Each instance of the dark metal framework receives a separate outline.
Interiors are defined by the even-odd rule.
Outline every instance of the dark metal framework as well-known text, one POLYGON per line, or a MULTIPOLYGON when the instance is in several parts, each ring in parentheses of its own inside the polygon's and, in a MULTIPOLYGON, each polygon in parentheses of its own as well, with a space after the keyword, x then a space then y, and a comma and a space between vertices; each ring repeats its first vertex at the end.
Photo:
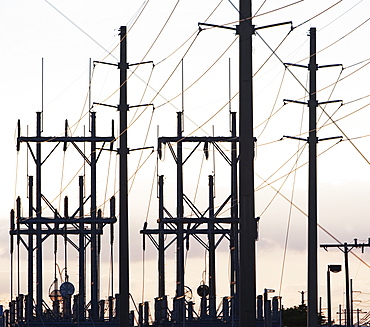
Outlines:
MULTIPOLYGON (((108 225, 112 226, 116 222, 115 205, 115 197, 110 198, 110 217, 103 217, 102 211, 97 208, 97 191, 96 187, 97 163, 105 144, 110 144, 110 151, 115 139, 112 126, 112 136, 100 137, 96 135, 96 112, 90 112, 90 136, 78 137, 68 135, 68 121, 65 125, 65 136, 49 137, 42 136, 42 112, 37 112, 36 137, 21 136, 19 121, 18 126, 17 152, 21 143, 26 143, 29 152, 36 166, 36 193, 34 189, 34 176, 28 176, 28 212, 27 216, 22 216, 21 198, 17 197, 16 210, 11 211, 10 233, 11 237, 11 256, 14 252, 14 237, 18 244, 22 243, 28 254, 28 268, 27 295, 19 294, 10 304, 9 318, 7 322, 8 326, 23 326, 60 325, 67 326, 77 323, 88 323, 96 325, 117 324, 114 312, 118 301, 111 296, 107 302, 99 299, 101 238, 104 226, 108 225), (68 196, 64 200, 64 213, 60 214, 42 191, 42 166, 60 144, 65 152, 68 144, 73 145, 86 163, 90 168, 90 191, 88 196, 84 196, 84 176, 79 176, 79 204, 73 213, 69 213, 68 196), (58 287, 58 281, 54 281, 54 289, 50 295, 52 302, 52 309, 48 305, 44 298, 43 276, 44 272, 43 261, 43 253, 44 241, 54 235, 54 250, 55 256, 57 249, 57 239, 62 238, 67 249, 67 244, 75 249, 78 253, 78 293, 72 297, 74 287, 66 273, 65 282, 58 287), (86 267, 90 271, 91 277, 90 301, 87 300, 86 277, 86 267), (46 156, 42 156, 42 145, 53 143, 56 144, 46 156), (90 154, 86 156, 83 150, 79 147, 79 143, 90 143, 90 154), (44 216, 42 205, 47 206, 52 213, 51 217, 44 216), (87 251, 90 251, 90 268, 86 264, 87 251), (86 214, 88 203, 90 207, 86 214), (101 149, 96 146, 102 144, 101 149)), ((111 234, 111 245, 113 240, 111 234)))
MULTIPOLYGON (((149 229, 145 224, 141 233, 150 239, 158 251, 158 296, 155 300, 155 317, 153 325, 161 326, 187 323, 195 326, 209 323, 213 325, 229 323, 236 323, 238 319, 237 305, 238 301, 236 285, 238 277, 239 264, 238 253, 238 229, 237 170, 237 144, 239 140, 236 133, 236 113, 231 112, 231 135, 227 137, 197 136, 183 136, 183 112, 177 112, 177 135, 173 137, 158 137, 158 157, 162 158, 163 147, 168 147, 176 164, 177 184, 176 189, 176 215, 171 214, 166 207, 164 197, 164 175, 159 176, 158 183, 159 212, 157 229, 149 229), (203 145, 204 156, 208 158, 211 145, 226 161, 230 167, 230 195, 225 198, 221 205, 215 208, 214 181, 213 174, 208 177, 209 192, 208 196, 209 200, 208 207, 204 210, 199 210, 184 192, 183 168, 187 160, 203 145), (201 285, 197 292, 200 297, 200 315, 194 311, 194 302, 186 298, 185 271, 184 266, 185 250, 189 249, 191 237, 200 243, 208 253, 208 285, 201 285), (230 269, 230 294, 223 299, 221 310, 217 311, 216 294, 216 249, 223 239, 228 239, 231 260, 230 269), (167 297, 165 291, 165 252, 172 244, 176 244, 176 289, 172 311, 168 309, 167 297), (184 144, 193 144, 192 149, 188 155, 184 158, 183 148, 184 144), (190 208, 192 215, 186 218, 184 214, 184 204, 190 208), (219 143, 230 143, 230 151, 224 151, 219 143), (230 216, 224 217, 221 213, 229 207, 230 216), (200 235, 207 235, 206 241, 200 235)), ((139 324, 146 322, 145 315, 139 315, 139 324)))

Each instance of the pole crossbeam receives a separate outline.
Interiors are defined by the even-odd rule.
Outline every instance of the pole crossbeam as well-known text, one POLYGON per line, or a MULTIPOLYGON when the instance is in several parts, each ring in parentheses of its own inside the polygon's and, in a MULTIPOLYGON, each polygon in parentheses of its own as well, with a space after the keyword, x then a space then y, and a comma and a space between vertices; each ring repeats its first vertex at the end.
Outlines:
POLYGON ((72 224, 81 223, 88 224, 99 223, 103 224, 114 223, 118 220, 116 218, 108 217, 93 218, 88 216, 83 217, 85 218, 58 218, 42 217, 38 218, 20 217, 18 219, 18 223, 24 225, 22 224, 28 225, 37 223, 48 224, 72 224))
POLYGON ((340 249, 344 254, 345 271, 346 287, 346 310, 345 314, 346 318, 346 327, 353 327, 353 321, 351 299, 350 283, 349 270, 348 253, 354 248, 361 248, 363 253, 366 247, 370 247, 370 237, 367 243, 358 243, 357 239, 354 239, 354 243, 348 243, 346 242, 338 244, 320 244, 320 247, 325 249, 327 251, 328 248, 332 248, 334 247, 340 249))

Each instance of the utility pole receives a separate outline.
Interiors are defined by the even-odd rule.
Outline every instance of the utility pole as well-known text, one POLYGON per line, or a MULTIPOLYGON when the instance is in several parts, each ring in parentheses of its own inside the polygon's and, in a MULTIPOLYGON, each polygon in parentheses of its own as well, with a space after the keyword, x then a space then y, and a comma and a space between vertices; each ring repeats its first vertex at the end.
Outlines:
POLYGON ((308 103, 309 107, 309 135, 308 139, 309 149, 309 193, 308 224, 308 312, 307 316, 308 320, 308 327, 318 327, 317 310, 318 289, 317 284, 317 157, 317 143, 318 141, 316 133, 316 110, 317 106, 316 91, 316 73, 317 69, 316 58, 316 28, 310 28, 310 51, 309 72, 310 76, 309 87, 309 99, 308 103))
POLYGON ((240 235, 239 260, 240 260, 238 285, 239 309, 239 327, 254 327, 256 324, 256 271, 255 267, 256 261, 255 249, 256 231, 256 225, 254 201, 254 148, 253 125, 253 96, 252 73, 252 38, 253 32, 251 4, 251 0, 240 0, 239 37, 239 59, 240 63, 239 90, 239 149, 240 153, 239 162, 239 192, 240 214, 240 235))
POLYGON ((352 322, 351 297, 349 272, 348 253, 354 248, 361 248, 363 253, 365 247, 370 247, 370 237, 367 243, 358 243, 356 238, 354 239, 354 243, 350 244, 346 243, 340 244, 323 244, 319 245, 326 250, 330 247, 336 247, 340 249, 344 254, 345 271, 346 287, 346 311, 345 315, 346 319, 346 326, 351 327, 353 326, 352 322))
MULTIPOLYGON (((43 277, 42 244, 42 225, 41 221, 42 213, 42 204, 41 200, 42 196, 41 189, 41 168, 42 164, 41 151, 41 142, 37 142, 36 145, 36 203, 36 218, 40 220, 36 225, 36 317, 41 320, 42 314, 42 306, 43 302, 42 298, 43 292, 43 277)), ((42 114, 41 112, 37 112, 37 137, 41 137, 41 126, 42 114)))
POLYGON ((291 64, 284 64, 287 66, 294 66, 308 68, 309 72, 309 101, 305 102, 285 99, 284 102, 291 102, 303 104, 307 104, 309 108, 309 135, 307 139, 285 136, 284 137, 307 141, 309 146, 309 150, 308 203, 308 277, 307 281, 308 285, 307 308, 307 327, 318 327, 318 280, 317 257, 317 145, 318 141, 338 138, 342 137, 331 137, 318 139, 316 131, 316 124, 317 116, 316 112, 318 105, 328 103, 341 102, 341 100, 332 100, 318 103, 316 96, 316 72, 318 68, 340 66, 337 64, 332 65, 318 66, 316 62, 316 28, 312 27, 310 30, 310 58, 308 67, 303 65, 291 64))
POLYGON ((308 68, 309 72, 309 98, 308 102, 304 102, 284 99, 284 102, 292 102, 296 103, 307 104, 309 108, 309 135, 307 140, 302 138, 284 136, 284 137, 307 141, 309 146, 309 153, 308 210, 308 276, 307 315, 307 327, 318 327, 318 302, 317 271, 317 161, 316 157, 317 153, 317 145, 318 139, 316 133, 316 111, 318 104, 316 97, 316 72, 317 68, 316 59, 316 28, 310 28, 310 58, 308 67, 303 65, 291 64, 286 65, 308 68))
POLYGON ((304 306, 305 299, 304 298, 304 293, 307 291, 299 291, 299 292, 301 295, 301 305, 304 306))
POLYGON ((118 152, 120 157, 119 170, 119 185, 120 189, 119 204, 119 208, 120 212, 119 217, 119 327, 125 327, 129 326, 129 242, 128 219, 128 193, 127 178, 128 174, 127 169, 127 157, 128 153, 127 142, 127 113, 128 109, 127 98, 127 42, 126 27, 121 25, 120 30, 120 61, 119 65, 120 73, 120 88, 119 117, 120 124, 119 145, 118 152))
MULTIPOLYGON (((180 321, 184 321, 184 316, 185 312, 184 307, 185 302, 184 297, 184 288, 185 284, 184 279, 184 271, 185 267, 184 258, 184 228, 183 224, 177 224, 177 241, 176 262, 177 266, 176 273, 176 292, 177 306, 175 309, 178 313, 180 321)), ((183 151, 182 142, 177 142, 176 148, 177 160, 177 217, 182 218, 184 217, 183 190, 183 151)), ((177 136, 181 139, 182 137, 183 115, 182 111, 177 113, 177 136)))

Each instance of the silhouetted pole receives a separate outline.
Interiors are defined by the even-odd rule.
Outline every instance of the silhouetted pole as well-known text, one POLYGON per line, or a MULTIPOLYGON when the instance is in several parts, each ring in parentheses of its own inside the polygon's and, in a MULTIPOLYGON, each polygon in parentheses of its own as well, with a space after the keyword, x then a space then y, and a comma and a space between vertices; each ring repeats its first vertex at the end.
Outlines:
POLYGON ((251 17, 251 0, 240 0, 239 45, 240 74, 239 79, 239 149, 240 153, 239 162, 239 186, 240 220, 240 243, 239 254, 240 266, 238 283, 239 309, 239 327, 254 327, 256 324, 256 289, 255 252, 256 224, 254 202, 254 148, 253 125, 252 62, 252 43, 253 27, 251 17))
POLYGON ((211 175, 209 175, 209 218, 208 231, 209 253, 209 314, 212 319, 216 318, 216 263, 215 265, 216 258, 215 254, 216 248, 215 242, 214 225, 215 218, 214 205, 214 177, 211 175))
POLYGON ((164 219, 164 193, 163 189, 164 185, 164 176, 160 174, 159 179, 159 183, 158 181, 159 186, 158 190, 159 192, 158 196, 159 200, 159 231, 160 229, 158 245, 159 246, 158 269, 158 275, 159 279, 158 288, 158 297, 163 298, 165 295, 165 236, 163 232, 164 228, 163 217, 164 219))
MULTIPOLYGON (((28 323, 33 317, 34 288, 33 285, 34 279, 33 275, 34 271, 33 265, 34 265, 33 255, 34 251, 33 249, 34 245, 34 234, 30 233, 28 237, 28 293, 27 310, 28 314, 27 317, 28 323)), ((33 186, 34 181, 33 176, 29 176, 29 216, 30 220, 34 215, 33 211, 34 199, 34 184, 33 186)), ((21 218, 21 205, 20 207, 21 201, 19 197, 17 199, 17 219, 21 218)), ((33 231, 33 226, 30 224, 30 230, 33 231)))
MULTIPOLYGON (((308 327, 318 327, 318 288, 317 284, 318 280, 317 263, 317 144, 319 140, 316 133, 317 107, 320 104, 338 102, 342 102, 339 100, 334 100, 318 103, 316 96, 316 71, 319 68, 316 62, 316 28, 310 28, 310 58, 308 67, 309 71, 309 98, 308 102, 309 110, 309 134, 308 139, 309 151, 308 202, 308 282, 307 313, 307 323, 308 327)), ((305 102, 290 100, 283 101, 305 104, 305 102)), ((325 140, 340 138, 340 136, 320 139, 325 140)), ((327 67, 341 66, 336 64, 334 65, 327 65, 319 67, 327 67)), ((293 66, 306 67, 302 65, 290 64, 285 64, 293 66)), ((304 140, 303 138, 284 136, 290 138, 304 140)))
POLYGON ((354 243, 350 244, 346 242, 342 244, 322 244, 319 246, 325 249, 326 249, 330 247, 336 247, 340 249, 344 254, 345 273, 346 289, 346 311, 345 309, 346 325, 348 327, 352 327, 352 318, 351 301, 350 280, 349 275, 349 271, 348 254, 352 249, 353 248, 361 248, 363 252, 365 248, 366 247, 370 247, 370 238, 369 238, 367 243, 358 243, 356 238, 355 240, 354 238, 354 243))
MULTIPOLYGON (((176 297, 178 301, 181 301, 177 308, 179 313, 180 321, 184 321, 184 315, 185 311, 184 304, 185 304, 184 297, 184 285, 185 287, 184 276, 185 267, 184 258, 184 229, 183 224, 177 224, 177 238, 176 245, 177 243, 176 260, 176 284, 176 297)), ((177 218, 184 218, 183 191, 183 150, 182 143, 183 142, 179 141, 176 148, 177 160, 177 218)), ((177 135, 181 140, 182 136, 183 116, 183 112, 177 112, 177 135)))
POLYGON ((309 87, 309 135, 308 139, 309 149, 309 174, 308 225, 308 312, 307 316, 308 322, 308 327, 318 327, 318 308, 317 267, 317 157, 317 143, 318 141, 316 133, 316 110, 317 106, 316 93, 316 72, 317 68, 316 59, 316 28, 310 28, 310 51, 309 72, 310 76, 309 87))
POLYGON ((332 323, 331 312, 331 294, 330 277, 330 270, 328 266, 327 275, 327 308, 328 312, 327 315, 328 319, 327 326, 330 327, 331 327, 332 323))
MULTIPOLYGON (((239 304, 238 293, 237 287, 239 278, 239 256, 238 258, 239 250, 239 234, 238 230, 239 228, 238 223, 232 223, 231 226, 230 251, 231 255, 230 260, 231 260, 230 283, 231 307, 231 315, 234 322, 236 313, 239 312, 238 308, 239 304)), ((238 179, 238 165, 237 146, 237 142, 233 141, 231 144, 231 159, 232 164, 231 175, 231 217, 235 219, 238 217, 238 183, 237 185, 238 179)), ((232 137, 236 138, 237 134, 236 117, 236 112, 232 112, 231 115, 232 126, 231 133, 232 137)))
POLYGON ((345 268, 346 288, 346 325, 347 327, 351 327, 351 310, 350 291, 350 284, 349 271, 348 254, 349 250, 348 249, 348 245, 345 241, 344 246, 344 254, 345 268))
MULTIPOLYGON (((80 231, 79 238, 79 315, 78 320, 84 320, 85 316, 85 311, 86 289, 86 274, 85 270, 86 266, 85 261, 85 244, 84 223, 79 223, 79 233, 80 231)), ((79 175, 79 217, 81 220, 81 222, 84 217, 84 177, 79 175)))
POLYGON ((301 291, 299 292, 301 295, 301 305, 304 306, 304 300, 305 302, 304 298, 304 295, 305 291, 301 291))
POLYGON ((328 265, 327 274, 327 299, 328 315, 327 313, 328 319, 328 324, 327 322, 328 327, 331 327, 332 325, 331 310, 331 289, 330 272, 337 273, 341 271, 341 265, 328 265))
POLYGON ((127 156, 128 152, 127 143, 127 113, 128 109, 127 100, 127 48, 126 27, 121 25, 120 30, 120 61, 119 65, 120 73, 120 88, 119 117, 120 123, 119 146, 118 152, 120 157, 119 172, 119 185, 120 189, 119 204, 120 215, 119 218, 119 301, 119 327, 125 327, 129 326, 129 242, 128 219, 128 211, 127 162, 127 156))
MULTIPOLYGON (((97 227, 94 222, 91 226, 91 238, 90 242, 91 246, 91 295, 90 312, 92 319, 97 319, 99 313, 98 309, 99 291, 99 266, 97 236, 97 227)), ((95 219, 97 215, 96 209, 96 163, 97 159, 96 150, 96 142, 92 140, 91 145, 91 201, 91 208, 90 213, 92 219, 95 219)), ((91 112, 91 135, 94 139, 96 136, 96 112, 91 112)))
MULTIPOLYGON (((36 317, 40 320, 42 316, 43 300, 43 272, 42 249, 42 225, 41 221, 42 213, 42 208, 41 175, 41 168, 42 164, 41 151, 41 142, 37 142, 36 145, 36 217, 40 220, 36 225, 36 317)), ((42 128, 41 125, 42 113, 37 111, 37 137, 41 137, 42 128)))

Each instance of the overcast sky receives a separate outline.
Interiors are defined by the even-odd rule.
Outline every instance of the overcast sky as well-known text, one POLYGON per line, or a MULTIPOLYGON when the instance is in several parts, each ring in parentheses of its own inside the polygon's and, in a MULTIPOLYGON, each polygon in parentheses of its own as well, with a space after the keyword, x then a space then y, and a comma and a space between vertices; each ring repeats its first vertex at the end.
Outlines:
MULTIPOLYGON (((15 145, 17 120, 21 119, 22 135, 35 135, 36 111, 44 110, 43 135, 54 136, 64 134, 64 120, 68 119, 72 131, 78 136, 88 132, 88 106, 89 60, 101 60, 112 63, 119 62, 118 30, 121 25, 128 25, 128 62, 154 61, 150 64, 129 69, 128 101, 131 106, 150 103, 154 106, 130 110, 129 147, 156 146, 156 135, 173 136, 176 132, 176 111, 181 110, 184 102, 184 135, 229 135, 229 74, 231 78, 231 111, 238 111, 238 38, 232 30, 208 29, 198 32, 198 21, 235 27, 238 19, 237 1, 220 0, 196 1, 155 0, 143 1, 92 0, 32 1, 0 1, 1 122, 2 160, 0 196, 1 242, 1 273, 0 300, 9 301, 10 266, 8 226, 9 214, 17 195, 21 195, 23 205, 27 209, 27 174, 33 175, 33 163, 23 143, 17 156, 15 145), (182 79, 180 62, 183 57, 184 94, 182 98, 182 79), (44 57, 44 86, 42 95, 42 59, 44 57)), ((344 102, 320 106, 318 110, 318 137, 343 136, 343 141, 333 140, 319 142, 318 147, 319 243, 337 243, 332 236, 341 242, 366 241, 370 235, 369 221, 370 203, 369 81, 370 46, 367 41, 370 31, 369 2, 344 0, 264 1, 253 1, 253 12, 258 13, 252 22, 257 26, 292 21, 293 30, 287 25, 258 31, 253 40, 255 134, 257 141, 255 166, 256 216, 260 216, 260 233, 257 245, 257 290, 260 294, 264 288, 273 288, 283 296, 283 303, 286 307, 299 304, 301 291, 306 291, 307 171, 308 147, 302 142, 288 139, 280 140, 283 135, 308 137, 308 107, 297 104, 284 104, 283 99, 307 101, 308 71, 303 68, 285 68, 282 62, 308 64, 309 50, 309 28, 317 27, 317 61, 319 65, 340 64, 344 66, 319 69, 317 75, 318 101, 339 100, 344 102)), ((148 242, 144 265, 139 231, 145 221, 155 229, 157 216, 156 187, 151 185, 156 173, 156 153, 147 150, 131 152, 130 163, 130 206, 132 292, 139 302, 143 293, 146 300, 152 300, 156 290, 155 259, 155 249, 148 242), (146 287, 142 289, 143 271, 146 287)), ((83 162, 74 149, 69 149, 65 156, 59 148, 44 164, 43 194, 59 209, 63 196, 77 197, 78 175, 83 174, 83 162)), ((217 154, 206 162, 198 150, 185 168, 185 191, 201 210, 207 209, 207 175, 215 173, 216 185, 216 205, 221 205, 229 191, 227 166, 217 154)), ((118 70, 112 66, 97 65, 93 70, 91 101, 118 105, 118 70)), ((104 209, 104 200, 118 190, 115 181, 116 156, 104 152, 99 163, 99 205, 104 209)), ((351 274, 357 299, 356 305, 367 312, 370 290, 368 280, 369 266, 350 256, 351 274)), ((204 269, 204 250, 192 243, 187 259, 186 284, 194 290, 202 280, 204 269)), ((338 250, 325 251, 319 248, 319 293, 326 302, 326 270, 328 264, 343 264, 343 254, 338 250)), ((158 173, 165 175, 167 207, 174 213, 174 162, 167 148, 164 160, 158 163, 158 173)), ((219 248, 218 299, 228 293, 227 243, 219 248)), ((118 118, 115 109, 95 106, 99 136, 111 135, 110 120, 118 118)), ((344 303, 344 273, 333 276, 333 307, 344 303)), ((167 294, 174 296, 174 247, 167 252, 167 294)), ((102 298, 108 295, 108 242, 105 238, 103 264, 102 298)), ((53 279, 52 252, 46 254, 51 277, 45 276, 45 291, 53 279)), ((359 257, 370 265, 370 254, 354 250, 359 257)), ((72 282, 78 284, 71 266, 72 282)), ((62 254, 58 265, 63 267, 62 254)), ((50 151, 46 144, 44 156, 50 151)), ((27 292, 23 284, 20 292, 27 292)))

